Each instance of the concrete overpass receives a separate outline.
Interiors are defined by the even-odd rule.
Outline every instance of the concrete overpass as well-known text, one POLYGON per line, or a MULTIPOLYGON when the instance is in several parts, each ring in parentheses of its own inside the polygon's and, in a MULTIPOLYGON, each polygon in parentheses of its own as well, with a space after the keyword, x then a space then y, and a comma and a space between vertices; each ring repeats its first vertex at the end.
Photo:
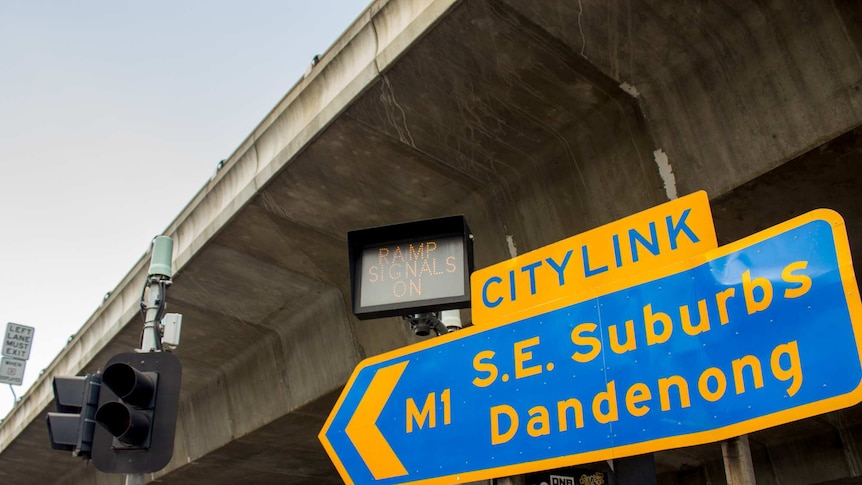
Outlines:
MULTIPOLYGON (((184 314, 183 342, 177 353, 185 366, 175 452, 169 467, 147 479, 170 484, 342 483, 315 436, 357 361, 416 340, 398 318, 359 323, 350 312, 345 235, 351 229, 459 213, 466 214, 474 233, 478 269, 701 188, 709 192, 721 244, 817 207, 833 207, 845 216, 858 268, 862 247, 862 5, 855 2, 600 0, 525 2, 514 0, 376 0, 241 144, 222 169, 164 232, 175 239, 175 283, 170 292, 170 310, 184 314)), ((137 307, 148 258, 141 259, 0 426, 0 482, 17 484, 120 484, 123 476, 104 475, 65 453, 49 450, 44 418, 52 404, 51 377, 96 371, 114 354, 138 346, 141 326, 137 307)), ((862 462, 856 441, 862 436, 862 409, 858 407, 749 435, 759 484, 861 483, 862 462)), ((718 444, 657 453, 656 466, 662 484, 725 483, 718 444)))

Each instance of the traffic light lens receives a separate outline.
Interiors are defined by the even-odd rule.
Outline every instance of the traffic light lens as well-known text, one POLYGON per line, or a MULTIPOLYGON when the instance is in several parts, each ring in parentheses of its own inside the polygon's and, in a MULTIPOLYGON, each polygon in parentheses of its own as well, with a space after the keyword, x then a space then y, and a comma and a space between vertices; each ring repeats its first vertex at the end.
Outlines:
POLYGON ((104 427, 114 436, 119 436, 125 433, 131 422, 130 414, 128 408, 121 403, 117 402, 112 402, 106 404, 99 409, 95 417, 96 421, 104 427))
POLYGON ((144 413, 133 409, 120 402, 108 402, 99 408, 95 416, 95 421, 102 426, 112 435, 122 442, 131 445, 142 445, 147 439, 149 433, 150 421, 144 413))
POLYGON ((144 373, 125 363, 116 363, 108 366, 105 370, 102 377, 102 383, 112 390, 118 397, 131 404, 143 408, 148 407, 152 399, 156 386, 155 376, 150 373, 144 373))

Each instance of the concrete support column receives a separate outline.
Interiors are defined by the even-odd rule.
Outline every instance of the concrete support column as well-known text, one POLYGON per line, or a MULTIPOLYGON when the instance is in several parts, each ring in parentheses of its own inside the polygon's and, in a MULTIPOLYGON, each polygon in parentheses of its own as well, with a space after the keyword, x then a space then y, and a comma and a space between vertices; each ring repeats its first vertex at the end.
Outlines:
POLYGON ((613 459, 613 469, 617 485, 656 485, 657 483, 654 455, 651 453, 647 454, 617 459, 613 459))
POLYGON ((524 475, 519 475, 515 476, 507 477, 497 479, 496 482, 497 485, 526 485, 526 480, 524 475))
POLYGON ((832 413, 828 413, 825 418, 830 424, 834 426, 838 433, 841 441, 845 457, 851 477, 859 477, 862 473, 862 465, 853 434, 843 422, 841 411, 832 413))
POLYGON ((722 442, 722 450, 725 472, 728 485, 756 485, 749 443, 747 435, 742 436, 729 439, 722 442))

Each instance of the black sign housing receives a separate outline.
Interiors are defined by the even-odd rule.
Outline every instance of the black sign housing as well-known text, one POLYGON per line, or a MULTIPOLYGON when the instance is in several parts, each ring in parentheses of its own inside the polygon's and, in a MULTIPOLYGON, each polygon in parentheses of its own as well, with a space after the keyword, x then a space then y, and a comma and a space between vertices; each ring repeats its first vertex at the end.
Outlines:
POLYGON ((464 215, 458 215, 358 230, 348 232, 349 257, 353 311, 360 320, 396 316, 470 307, 470 275, 473 270, 473 254, 472 237, 464 215))

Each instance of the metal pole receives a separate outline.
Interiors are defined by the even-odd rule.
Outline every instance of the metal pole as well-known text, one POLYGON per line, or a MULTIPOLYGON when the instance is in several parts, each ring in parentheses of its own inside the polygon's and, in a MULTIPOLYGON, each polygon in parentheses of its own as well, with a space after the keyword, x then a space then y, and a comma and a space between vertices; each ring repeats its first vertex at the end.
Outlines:
POLYGON ((126 476, 125 485, 144 485, 144 474, 127 474, 126 476))
POLYGON ((756 485, 755 477, 751 455, 749 441, 747 435, 743 435, 722 442, 722 451, 727 482, 728 485, 756 485))
MULTIPOLYGON (((171 266, 172 240, 165 236, 157 236, 153 242, 152 256, 147 278, 147 286, 141 302, 144 316, 144 327, 141 339, 141 347, 135 351, 142 353, 161 351, 161 333, 159 329, 159 321, 166 306, 166 288, 170 284, 171 266)), ((126 474, 125 485, 145 485, 144 474, 126 474)))
POLYGON ((656 485, 657 483, 654 455, 652 452, 647 454, 615 459, 613 461, 613 469, 617 485, 656 485))
POLYGON ((145 305, 144 326, 139 352, 161 351, 160 346, 156 346, 156 339, 160 338, 157 320, 160 306, 164 306, 164 299, 167 295, 163 295, 161 290, 163 285, 158 276, 148 276, 148 286, 143 303, 145 305))
POLYGON ((526 480, 524 475, 515 475, 517 476, 506 477, 500 478, 496 480, 496 485, 526 485, 526 480))

